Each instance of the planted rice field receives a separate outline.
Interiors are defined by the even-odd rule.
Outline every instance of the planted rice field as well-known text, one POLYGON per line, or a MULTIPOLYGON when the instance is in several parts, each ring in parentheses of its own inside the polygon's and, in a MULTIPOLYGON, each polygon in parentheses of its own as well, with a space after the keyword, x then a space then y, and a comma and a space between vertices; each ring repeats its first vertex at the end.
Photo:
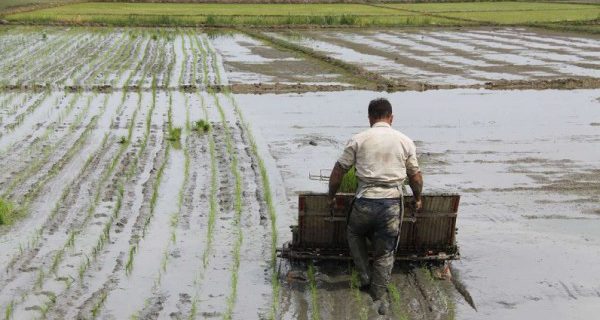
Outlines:
POLYGON ((515 24, 531 24, 565 22, 592 22, 600 19, 600 6, 592 4, 522 2, 501 1, 497 2, 434 3, 401 4, 395 3, 368 4, 338 3, 297 3, 289 4, 265 3, 243 4, 193 3, 113 3, 99 2, 79 3, 8 15, 6 19, 11 22, 22 23, 44 23, 89 24, 131 26, 137 25, 190 26, 263 26, 286 25, 345 26, 417 26, 440 25, 449 26, 515 24))
POLYGON ((589 147, 599 141, 599 38, 526 29, 410 30, 246 31, 210 33, 195 29, 120 28, 5 27, 0 34, 0 164, 0 314, 9 319, 58 318, 139 319, 173 318, 278 319, 372 319, 375 315, 369 296, 359 290, 351 267, 316 262, 299 269, 276 257, 275 248, 290 239, 289 225, 296 223, 296 191, 325 191, 325 184, 307 179, 308 174, 331 167, 348 136, 366 127, 366 105, 370 99, 385 94, 396 109, 396 126, 417 141, 428 190, 462 193, 459 223, 463 260, 452 265, 456 277, 473 297, 479 312, 473 311, 453 282, 435 280, 429 268, 420 265, 398 266, 390 286, 393 319, 478 319, 482 314, 494 318, 504 315, 540 317, 549 312, 578 309, 583 320, 597 312, 598 279, 594 269, 600 241, 597 232, 598 153, 589 147), (548 259, 548 266, 537 269, 539 259, 548 259), (568 251, 572 260, 560 258, 568 251))

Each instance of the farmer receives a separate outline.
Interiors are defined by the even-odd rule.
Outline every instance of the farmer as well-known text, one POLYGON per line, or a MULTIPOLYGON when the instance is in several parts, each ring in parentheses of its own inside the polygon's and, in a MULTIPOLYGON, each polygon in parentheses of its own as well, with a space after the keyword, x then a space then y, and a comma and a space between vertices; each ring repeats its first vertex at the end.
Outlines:
POLYGON ((351 253, 360 278, 362 290, 369 290, 379 314, 387 314, 389 307, 387 296, 387 286, 390 280, 394 261, 394 255, 400 230, 402 186, 407 176, 413 193, 417 213, 423 208, 421 195, 423 182, 416 155, 416 147, 412 140, 400 132, 391 128, 393 117, 391 103, 382 97, 371 101, 368 108, 368 117, 371 128, 353 136, 346 145, 341 156, 336 163, 332 171, 329 182, 330 207, 335 207, 335 195, 340 186, 343 176, 353 165, 356 169, 356 175, 358 179, 358 185, 347 228, 348 241, 351 253), (366 238, 369 238, 374 250, 373 263, 373 270, 369 271, 369 265, 366 238))

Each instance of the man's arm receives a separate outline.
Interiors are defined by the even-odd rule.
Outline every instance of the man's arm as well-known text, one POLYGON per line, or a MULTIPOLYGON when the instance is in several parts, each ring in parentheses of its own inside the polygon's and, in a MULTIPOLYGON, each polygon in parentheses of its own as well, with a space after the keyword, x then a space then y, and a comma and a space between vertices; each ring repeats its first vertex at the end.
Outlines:
POLYGON ((336 162, 334 167, 331 173, 329 181, 329 189, 328 193, 330 201, 331 202, 335 196, 341 184, 343 177, 347 171, 341 166, 339 162, 336 162))
POLYGON ((419 171, 414 174, 410 176, 409 177, 409 185, 412 190, 415 202, 415 207, 417 212, 420 212, 422 209, 422 199, 421 195, 423 187, 423 179, 422 175, 420 171, 419 171))

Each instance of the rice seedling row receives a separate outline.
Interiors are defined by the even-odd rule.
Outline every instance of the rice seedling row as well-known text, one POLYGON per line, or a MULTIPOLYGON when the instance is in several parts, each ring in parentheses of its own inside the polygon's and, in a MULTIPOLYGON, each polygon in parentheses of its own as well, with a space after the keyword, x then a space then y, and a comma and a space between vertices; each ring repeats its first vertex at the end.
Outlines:
POLYGON ((360 290, 360 281, 359 276, 356 270, 352 268, 351 274, 350 289, 352 293, 354 299, 355 305, 358 310, 358 318, 362 320, 367 319, 369 316, 367 304, 364 301, 363 295, 360 290))
MULTIPOLYGON (((124 69, 129 66, 133 65, 139 54, 141 47, 142 37, 136 36, 134 41, 129 40, 129 46, 124 53, 125 57, 121 59, 117 59, 113 65, 109 70, 115 70, 115 77, 109 80, 110 75, 108 71, 105 72, 104 78, 102 82, 106 83, 107 81, 112 87, 116 87, 120 82, 126 73, 124 69)), ((129 37, 132 37, 131 33, 129 37)))
MULTIPOLYGON (((0 125, 4 124, 4 129, 7 131, 12 131, 18 126, 22 123, 25 118, 39 107, 45 99, 50 93, 49 91, 46 91, 42 94, 40 94, 36 97, 28 95, 24 96, 22 100, 16 103, 13 109, 0 119, 0 125), (6 115, 8 116, 6 122, 4 120, 6 115), (21 108, 20 112, 16 111, 21 108), (30 100, 32 102, 27 104, 30 100)), ((2 137, 6 132, 1 132, 0 137, 2 137)))
MULTIPOLYGON (((49 82, 53 80, 52 73, 58 71, 62 74, 71 74, 74 66, 81 57, 81 55, 91 55, 96 54, 96 45, 103 49, 108 42, 107 39, 103 39, 97 34, 89 36, 79 41, 74 41, 71 46, 59 50, 59 52, 53 55, 54 59, 55 60, 45 64, 40 64, 41 68, 23 77, 33 79, 37 82, 49 82)), ((80 66, 80 69, 84 68, 80 66)))
MULTIPOLYGON (((48 180, 62 169, 60 167, 76 154, 84 144, 92 131, 95 127, 98 120, 106 108, 107 97, 103 104, 101 112, 99 115, 94 116, 86 129, 67 153, 61 162, 57 163, 49 170, 49 174, 44 178, 48 180)), ((55 274, 59 265, 64 257, 65 251, 68 248, 74 246, 74 238, 73 233, 68 237, 64 246, 54 253, 51 259, 51 263, 48 269, 44 268, 40 268, 37 273, 37 278, 35 282, 34 290, 40 290, 47 276, 55 274)), ((56 295, 52 295, 47 303, 42 309, 42 316, 44 316, 47 311, 55 300, 56 295)), ((26 301, 28 295, 26 290, 21 296, 19 303, 26 301)), ((27 196, 34 197, 36 193, 42 188, 38 188, 31 191, 27 196)), ((39 229, 38 234, 42 235, 43 229, 39 229)))
MULTIPOLYGON (((101 310, 99 308, 108 295, 109 291, 113 289, 112 284, 118 277, 119 271, 124 269, 122 264, 118 264, 115 266, 109 268, 114 268, 112 274, 113 275, 107 275, 109 279, 101 280, 104 284, 96 291, 92 293, 91 297, 86 300, 80 300, 84 307, 81 312, 88 318, 91 309, 101 310)), ((102 264, 110 263, 111 257, 115 258, 122 259, 119 254, 119 248, 126 243, 131 242, 131 238, 126 238, 126 230, 129 230, 133 226, 121 225, 114 220, 116 222, 111 226, 117 230, 113 232, 110 231, 114 235, 111 239, 111 248, 105 250, 102 254, 104 257, 102 264)), ((137 164, 129 160, 121 172, 126 173, 131 171, 131 166, 137 166, 137 164)), ((123 221, 123 220, 137 223, 141 216, 136 217, 125 216, 119 219, 119 221, 123 221)), ((131 207, 132 203, 128 202, 126 207, 121 210, 123 212, 132 213, 137 210, 131 207)), ((134 185, 141 185, 142 184, 153 183, 148 181, 153 181, 156 177, 154 173, 154 178, 150 177, 146 182, 142 181, 134 181, 134 185)), ((121 174, 119 184, 131 181, 131 178, 127 178, 127 174, 121 174)), ((105 231, 98 237, 97 248, 102 246, 102 239, 107 237, 103 235, 109 231, 105 231)), ((87 266, 87 260, 83 260, 81 269, 84 273, 90 268, 87 266)), ((76 292, 66 292, 63 299, 69 299, 72 295, 76 295, 76 292)), ((124 189, 129 189, 135 187, 132 185, 125 185, 124 189)), ((96 257, 90 261, 90 264, 99 261, 96 257)), ((109 230, 109 224, 105 223, 104 230, 109 230)), ((145 174, 149 174, 150 166, 148 169, 144 169, 145 174)), ((157 158, 155 161, 159 161, 162 156, 157 158)), ((82 299, 79 297, 75 296, 75 299, 82 299)), ((93 274, 87 275, 93 278, 93 274)), ((131 155, 130 158, 134 156, 135 155, 131 155)), ((156 167, 157 163, 154 164, 156 167)))
POLYGON ((113 45, 114 46, 106 50, 100 50, 105 52, 97 60, 99 61, 91 61, 90 59, 86 59, 85 65, 94 65, 95 67, 86 74, 80 76, 76 82, 81 83, 105 83, 105 80, 115 64, 123 60, 123 55, 132 44, 127 34, 121 33, 119 38, 112 40, 113 45), (102 77, 99 82, 97 79, 102 72, 102 77))
POLYGON ((319 320, 321 317, 319 308, 320 302, 318 296, 318 290, 315 275, 315 270, 314 266, 311 261, 311 263, 309 263, 307 273, 309 289, 309 293, 311 298, 310 303, 311 301, 311 320, 319 320))
MULTIPOLYGON (((73 247, 76 238, 75 235, 84 234, 88 237, 93 237, 94 234, 99 234, 95 246, 85 247, 76 250, 77 252, 81 251, 84 252, 84 258, 79 265, 78 269, 79 277, 79 282, 81 282, 83 276, 91 264, 95 262, 101 249, 105 246, 107 240, 109 239, 111 230, 109 229, 113 226, 113 222, 118 218, 123 199, 124 189, 122 184, 123 174, 121 174, 119 179, 115 181, 117 198, 116 203, 112 212, 107 221, 103 223, 102 230, 94 231, 92 226, 90 226, 92 229, 84 232, 83 229, 78 234, 71 233, 66 243, 65 247, 73 247)), ((132 121, 128 130, 131 133, 133 124, 136 122, 132 121)), ((65 262, 66 268, 68 270, 68 266, 74 262, 65 262)), ((126 171, 126 167, 119 170, 122 172, 126 171)), ((131 134, 127 140, 131 142, 131 134)), ((97 194, 100 194, 101 189, 99 189, 97 194)), ((134 119, 137 111, 134 112, 134 119)), ((120 150, 124 150, 123 145, 120 150)), ((114 169, 114 165, 109 168, 114 169)), ((114 160, 112 164, 117 163, 114 160)), ((71 285, 69 284, 67 288, 71 285)), ((84 226, 79 227, 83 228, 84 226)))
POLYGON ((278 271, 276 269, 276 265, 277 259, 276 252, 278 236, 277 227, 277 214, 273 200, 269 177, 263 160, 259 153, 257 144, 250 128, 248 124, 245 120, 241 111, 234 97, 228 89, 224 93, 229 99, 241 124, 243 131, 249 142, 251 151, 254 158, 258 164, 258 168, 260 175, 260 180, 259 185, 261 185, 265 203, 270 222, 271 230, 271 244, 270 257, 272 298, 269 319, 277 319, 277 307, 279 303, 279 292, 280 288, 278 271))
MULTIPOLYGON (((222 105, 217 94, 209 89, 209 92, 213 98, 216 107, 220 116, 221 124, 224 129, 225 137, 226 150, 231 159, 230 168, 232 174, 234 178, 234 217, 233 222, 235 231, 237 234, 232 251, 233 259, 233 264, 231 270, 231 291, 227 299, 227 307, 224 315, 224 319, 231 319, 237 297, 237 286, 240 263, 240 251, 243 240, 243 233, 241 225, 242 205, 242 188, 243 184, 242 177, 239 167, 239 162, 237 150, 234 151, 232 134, 222 105)), ((208 45, 206 41, 202 41, 206 48, 202 50, 203 56, 207 56, 206 51, 210 54, 213 72, 216 79, 216 83, 221 83, 221 78, 215 52, 208 45)), ((207 77, 208 69, 204 69, 205 80, 207 77)))
POLYGON ((393 283, 388 284, 388 292, 391 302, 391 308, 398 319, 403 320, 408 320, 407 315, 404 310, 404 304, 401 296, 397 286, 393 283))
POLYGON ((49 44, 43 39, 39 41, 40 45, 39 48, 34 48, 28 52, 27 51, 21 55, 15 55, 13 60, 5 64, 2 68, 3 74, 12 74, 15 72, 22 72, 26 71, 24 66, 29 66, 34 65, 35 59, 39 59, 49 52, 55 52, 56 47, 65 45, 69 39, 76 33, 74 32, 66 32, 68 33, 63 33, 54 39, 53 38, 49 44))
POLYGON ((73 49, 80 43, 90 43, 94 41, 92 37, 79 34, 74 34, 73 39, 61 39, 61 41, 55 43, 55 46, 50 46, 45 50, 36 54, 30 59, 23 61, 28 66, 33 63, 36 67, 32 68, 28 67, 26 68, 22 65, 14 72, 12 76, 17 79, 17 83, 21 83, 26 81, 31 82, 36 82, 40 74, 43 74, 44 70, 48 70, 57 64, 64 63, 65 61, 61 59, 63 54, 74 54, 77 50, 73 49), (33 62, 38 60, 47 61, 46 63, 37 64, 33 62), (47 56, 52 56, 52 59, 42 59, 47 56))
MULTIPOLYGON (((4 193, 5 197, 11 194, 17 186, 21 186, 25 181, 40 170, 48 161, 52 154, 57 148, 58 145, 60 145, 67 140, 68 136, 64 135, 55 145, 49 145, 42 149, 41 156, 39 157, 29 166, 25 170, 21 171, 16 175, 12 177, 11 181, 6 188, 4 193)), ((61 114, 69 115, 74 108, 76 103, 81 95, 75 95, 68 104, 65 110, 61 114)), ((52 130, 54 129, 53 126, 49 126, 44 134, 44 138, 47 138, 52 130)), ((71 125, 68 131, 71 133, 75 130, 75 126, 71 125)), ((59 114, 59 120, 53 125, 55 126, 62 121, 59 114)), ((80 124, 75 122, 72 124, 80 124)))
MULTIPOLYGON (((169 214, 169 233, 168 240, 163 250, 162 259, 157 273, 156 274, 152 291, 152 296, 146 298, 144 306, 142 309, 135 312, 132 318, 144 318, 148 311, 154 304, 154 302, 166 299, 159 291, 164 274, 166 273, 170 255, 178 246, 176 242, 179 224, 183 209, 185 192, 189 184, 190 168, 191 161, 189 152, 187 147, 189 136, 187 136, 188 130, 183 138, 184 142, 182 151, 176 149, 170 152, 171 157, 171 161, 179 157, 183 152, 183 173, 177 196, 176 206, 173 212, 169 214)), ((174 129, 173 120, 173 102, 172 95, 169 93, 168 126, 169 131, 174 129)), ((189 116, 186 116, 185 122, 189 123, 189 116)), ((180 141, 176 141, 172 145, 178 145, 180 141)), ((184 109, 188 107, 186 102, 184 109)), ((172 162, 170 166, 175 166, 172 162)), ((177 165, 174 169, 179 169, 177 165)), ((162 175, 161 170, 158 175, 162 175)), ((167 164, 169 161, 165 161, 167 164)))

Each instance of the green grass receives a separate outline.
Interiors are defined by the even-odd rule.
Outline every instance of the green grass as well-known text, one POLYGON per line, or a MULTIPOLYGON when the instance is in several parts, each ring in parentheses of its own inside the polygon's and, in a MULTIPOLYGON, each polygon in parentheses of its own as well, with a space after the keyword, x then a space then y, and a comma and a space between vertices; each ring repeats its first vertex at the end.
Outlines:
POLYGON ((12 223, 16 217, 18 213, 18 210, 14 204, 9 201, 5 199, 0 197, 0 225, 7 225, 12 223))

